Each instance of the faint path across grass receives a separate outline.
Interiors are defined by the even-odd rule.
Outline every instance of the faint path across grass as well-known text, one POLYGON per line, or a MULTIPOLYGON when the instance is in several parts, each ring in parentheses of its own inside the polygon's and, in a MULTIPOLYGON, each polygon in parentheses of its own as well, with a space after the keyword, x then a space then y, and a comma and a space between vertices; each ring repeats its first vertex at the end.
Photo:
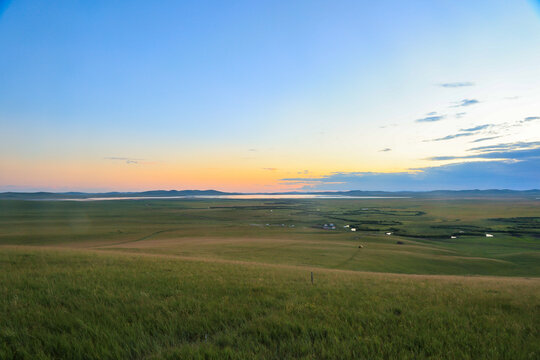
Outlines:
POLYGON ((159 234, 173 231, 178 230, 178 228, 174 228, 172 229, 168 229, 156 231, 148 235, 146 235, 140 238, 132 240, 128 240, 119 242, 112 243, 105 245, 99 245, 91 246, 88 248, 102 248, 110 246, 120 245, 124 244, 133 243, 141 241, 147 240, 159 234))

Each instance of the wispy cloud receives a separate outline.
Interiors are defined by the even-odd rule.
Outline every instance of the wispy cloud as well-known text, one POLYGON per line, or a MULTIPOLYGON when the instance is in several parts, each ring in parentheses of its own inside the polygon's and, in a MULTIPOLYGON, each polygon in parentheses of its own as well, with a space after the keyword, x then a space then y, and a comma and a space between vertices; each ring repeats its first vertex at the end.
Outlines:
POLYGON ((428 140, 426 141, 442 141, 454 139, 456 138, 469 136, 476 135, 473 133, 469 133, 465 132, 467 133, 460 133, 456 134, 448 135, 444 137, 428 140))
POLYGON ((124 157, 105 157, 104 159, 108 160, 117 161, 121 161, 126 163, 127 164, 139 164, 140 160, 141 161, 145 159, 132 158, 124 157))
MULTIPOLYGON (((503 133, 507 133, 513 129, 522 127, 531 124, 532 122, 540 120, 540 116, 529 116, 519 120, 509 121, 503 123, 493 124, 487 124, 486 129, 489 128, 489 132, 485 134, 494 135, 498 135, 503 133)), ((463 131, 467 129, 462 129, 463 131)))
POLYGON ((534 142, 523 142, 505 143, 476 147, 467 150, 475 153, 475 154, 460 156, 436 156, 427 158, 426 160, 431 160, 438 161, 445 160, 468 159, 497 159, 516 160, 520 160, 535 157, 540 157, 540 141, 534 142))
POLYGON ((468 159, 494 159, 517 160, 521 160, 525 159, 536 158, 540 159, 540 148, 534 148, 530 149, 526 149, 505 151, 500 151, 480 152, 476 154, 467 155, 463 156, 438 156, 427 158, 427 160, 431 160, 438 161, 445 160, 468 159))
POLYGON ((494 151, 511 150, 528 149, 532 149, 540 146, 540 141, 533 142, 522 142, 504 143, 500 143, 500 144, 477 147, 469 149, 469 151, 494 151))
POLYGON ((420 123, 427 122, 434 122, 442 120, 445 118, 445 115, 438 115, 436 116, 429 116, 422 118, 416 120, 416 122, 420 123))
POLYGON ((457 102, 456 101, 456 105, 451 106, 453 107, 465 107, 477 104, 479 103, 479 101, 475 99, 464 99, 457 102))
POLYGON ((393 123, 395 124, 391 124, 380 126, 378 127, 382 129, 392 127, 396 127, 399 125, 397 124, 393 123))
POLYGON ((388 152, 392 150, 391 148, 386 148, 379 150, 379 152, 388 152))
POLYGON ((268 167, 266 168, 262 168, 263 170, 272 171, 276 171, 277 169, 278 168, 268 167))
POLYGON ((475 135, 479 133, 481 131, 493 125, 489 124, 485 124, 477 126, 469 128, 461 129, 460 128, 460 132, 456 134, 452 134, 442 137, 428 140, 424 140, 424 142, 439 141, 443 141, 450 140, 462 137, 466 137, 475 135))
POLYGON ((477 139, 472 141, 472 143, 482 142, 485 141, 494 139, 502 137, 500 136, 494 136, 492 137, 486 137, 477 139))
POLYGON ((534 121, 540 120, 540 116, 529 116, 519 120, 518 120, 511 122, 507 122, 499 124, 496 126, 498 127, 505 130, 526 125, 534 121))
POLYGON ((461 118, 466 115, 466 112, 458 112, 460 113, 456 113, 455 116, 457 118, 461 118))
POLYGON ((472 82, 450 82, 449 83, 445 83, 437 84, 441 87, 446 88, 451 88, 468 87, 476 85, 472 82))
POLYGON ((487 128, 491 126, 491 124, 483 124, 485 125, 480 125, 475 127, 463 129, 460 129, 460 131, 467 132, 474 132, 482 130, 487 128))
POLYGON ((436 156, 425 158, 425 160, 436 161, 444 161, 460 159, 467 158, 467 157, 454 156, 448 155, 450 156, 436 156))

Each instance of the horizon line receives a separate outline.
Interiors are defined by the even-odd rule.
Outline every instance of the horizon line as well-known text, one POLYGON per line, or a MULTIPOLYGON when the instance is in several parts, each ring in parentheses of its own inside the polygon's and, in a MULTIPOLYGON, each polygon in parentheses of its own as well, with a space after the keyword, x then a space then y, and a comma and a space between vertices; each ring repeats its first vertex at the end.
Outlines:
POLYGON ((266 194, 270 195, 275 194, 293 194, 302 193, 306 194, 327 193, 368 192, 402 193, 403 192, 417 193, 440 192, 460 192, 475 191, 479 192, 496 191, 528 192, 533 191, 540 191, 540 188, 520 189, 498 188, 481 189, 475 188, 471 188, 469 189, 445 189, 423 190, 362 190, 358 189, 342 190, 325 190, 303 191, 299 190, 287 191, 263 192, 224 191, 213 189, 171 189, 167 190, 163 189, 144 190, 134 191, 51 191, 47 190, 31 191, 0 191, 0 194, 57 194, 132 194, 154 192, 217 192, 225 194, 241 194, 245 195, 260 194, 266 194))

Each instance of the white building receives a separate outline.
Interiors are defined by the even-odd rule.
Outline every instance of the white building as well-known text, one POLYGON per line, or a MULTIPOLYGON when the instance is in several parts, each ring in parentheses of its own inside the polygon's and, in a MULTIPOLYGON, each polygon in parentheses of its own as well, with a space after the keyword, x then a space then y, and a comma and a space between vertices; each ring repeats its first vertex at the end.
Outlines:
POLYGON ((494 235, 486 233, 486 237, 491 237, 489 238, 494 237, 494 235))

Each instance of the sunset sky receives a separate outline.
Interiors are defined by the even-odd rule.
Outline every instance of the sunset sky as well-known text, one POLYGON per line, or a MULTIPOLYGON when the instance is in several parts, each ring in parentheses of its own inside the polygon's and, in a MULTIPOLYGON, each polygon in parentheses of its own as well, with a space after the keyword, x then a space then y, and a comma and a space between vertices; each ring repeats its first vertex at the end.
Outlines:
POLYGON ((540 188, 540 2, 523 0, 420 1, 56 1, 0 0, 0 191, 130 191, 160 189, 214 189, 226 191, 345 190, 411 190, 497 188, 524 189, 540 188))

